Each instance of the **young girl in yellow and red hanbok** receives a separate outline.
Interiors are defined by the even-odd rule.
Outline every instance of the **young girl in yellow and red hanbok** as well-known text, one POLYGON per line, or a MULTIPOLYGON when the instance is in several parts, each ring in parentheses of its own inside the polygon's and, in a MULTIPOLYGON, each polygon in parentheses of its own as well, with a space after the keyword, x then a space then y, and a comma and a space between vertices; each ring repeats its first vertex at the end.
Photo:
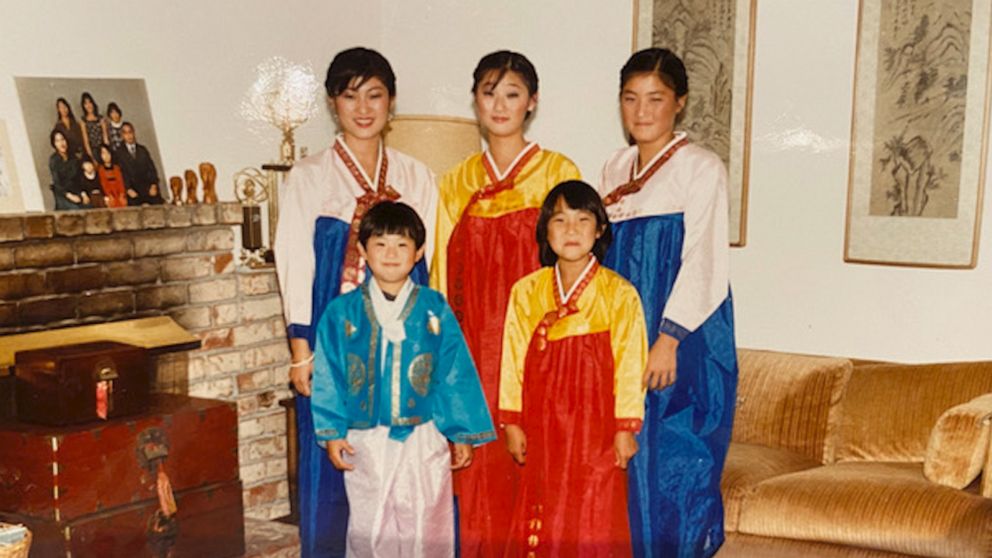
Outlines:
MULTIPOLYGON (((463 161, 443 177, 440 183, 435 260, 431 268, 431 285, 445 294, 461 326, 477 368, 491 413, 496 414, 502 332, 509 290, 518 279, 540 267, 533 236, 541 203, 549 190, 561 181, 580 177, 575 164, 559 153, 545 150, 524 138, 525 124, 537 105, 538 77, 532 64, 522 54, 499 50, 482 58, 474 72, 473 92, 479 121, 486 134, 488 149, 463 161)), ((497 558, 502 556, 517 479, 517 467, 497 443, 477 450, 472 466, 453 475, 459 515, 460 555, 464 558, 497 558)))
POLYGON ((599 265, 611 241, 610 225, 600 197, 591 186, 576 180, 557 185, 544 200, 537 226, 537 236, 543 268, 524 277, 513 286, 504 331, 499 401, 499 421, 504 424, 508 451, 522 467, 522 482, 515 501, 506 556, 553 556, 620 557, 631 555, 625 466, 637 451, 635 436, 643 421, 645 392, 642 381, 647 355, 646 327, 640 299, 633 286, 614 272, 599 265))

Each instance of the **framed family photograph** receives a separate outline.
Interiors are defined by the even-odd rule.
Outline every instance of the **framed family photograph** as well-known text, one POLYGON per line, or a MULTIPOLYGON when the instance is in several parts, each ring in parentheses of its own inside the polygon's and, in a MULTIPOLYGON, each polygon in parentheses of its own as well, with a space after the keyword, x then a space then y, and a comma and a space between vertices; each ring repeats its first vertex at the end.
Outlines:
POLYGON ((992 4, 987 0, 860 0, 844 261, 921 267, 972 268, 976 265, 987 146, 990 64, 989 38, 992 27, 992 4))
POLYGON ((46 210, 78 209, 162 203, 161 159, 144 79, 63 78, 59 77, 15 77, 16 85, 44 204, 46 210))
POLYGON ((717 153, 727 167, 729 176, 729 243, 733 246, 744 246, 746 242, 747 202, 750 151, 751 103, 753 79, 754 35, 756 0, 634 0, 634 51, 654 46, 671 49, 685 62, 690 84, 685 113, 679 126, 689 134, 690 139, 717 153))

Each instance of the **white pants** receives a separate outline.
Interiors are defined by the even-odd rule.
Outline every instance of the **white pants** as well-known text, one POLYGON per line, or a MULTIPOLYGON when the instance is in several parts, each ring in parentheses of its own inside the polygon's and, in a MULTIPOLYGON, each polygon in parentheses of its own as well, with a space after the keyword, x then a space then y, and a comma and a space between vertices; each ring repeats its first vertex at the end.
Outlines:
POLYGON ((416 427, 407 439, 401 442, 389 438, 389 428, 384 426, 363 430, 349 430, 347 439, 356 454, 344 458, 354 465, 354 470, 345 472, 344 479, 350 510, 347 538, 347 556, 357 558, 423 558, 452 557, 454 553, 454 524, 450 453, 447 441, 431 421, 416 427))

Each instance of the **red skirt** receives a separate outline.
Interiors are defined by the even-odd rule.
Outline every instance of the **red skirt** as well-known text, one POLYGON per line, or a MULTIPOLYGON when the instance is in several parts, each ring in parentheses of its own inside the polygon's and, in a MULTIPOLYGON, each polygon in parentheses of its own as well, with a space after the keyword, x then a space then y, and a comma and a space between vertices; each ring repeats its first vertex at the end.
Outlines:
MULTIPOLYGON (((540 267, 535 239, 536 221, 540 210, 531 208, 493 218, 464 215, 453 232, 448 247, 448 300, 461 326, 478 371, 491 416, 497 417, 499 376, 504 321, 511 288, 516 281, 540 267)), ((502 431, 498 429, 499 440, 476 449, 472 465, 454 474, 454 485, 459 511, 460 553, 463 558, 501 557, 505 547, 514 497, 518 481, 518 468, 507 451, 502 431)))
POLYGON ((512 517, 511 540, 505 556, 549 557, 560 556, 591 557, 631 557, 631 548, 627 509, 627 473, 615 465, 614 368, 609 331, 548 342, 543 352, 532 339, 526 358, 523 391, 522 427, 527 437, 527 456, 512 517))

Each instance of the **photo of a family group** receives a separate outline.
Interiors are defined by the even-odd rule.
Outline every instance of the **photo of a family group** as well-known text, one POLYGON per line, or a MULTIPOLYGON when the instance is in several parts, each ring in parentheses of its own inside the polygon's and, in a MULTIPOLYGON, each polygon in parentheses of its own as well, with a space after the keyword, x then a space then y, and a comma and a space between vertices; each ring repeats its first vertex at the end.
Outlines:
POLYGON ((67 210, 103 207, 113 208, 164 203, 163 185, 159 172, 162 166, 143 79, 87 79, 18 77, 16 81, 39 182, 42 186, 46 209, 67 210))

